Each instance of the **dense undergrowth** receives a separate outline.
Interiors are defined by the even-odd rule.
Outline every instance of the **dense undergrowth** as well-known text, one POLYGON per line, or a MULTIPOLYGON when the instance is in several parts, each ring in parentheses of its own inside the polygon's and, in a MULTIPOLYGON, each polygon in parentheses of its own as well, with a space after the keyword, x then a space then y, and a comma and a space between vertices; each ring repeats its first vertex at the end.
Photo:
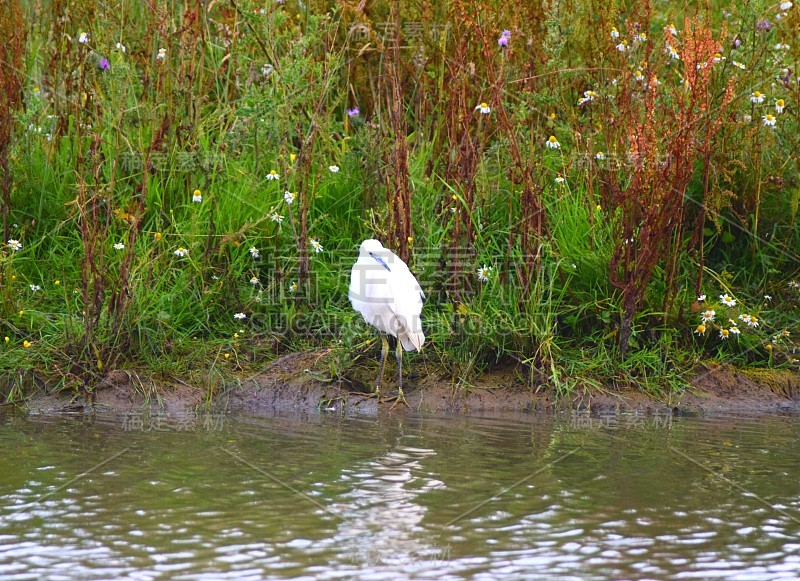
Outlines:
POLYGON ((4 236, 0 259, 0 363, 11 400, 39 381, 58 387, 91 389, 109 368, 141 368, 156 377, 183 377, 212 391, 237 372, 255 370, 280 352, 323 347, 333 376, 342 375, 374 353, 375 335, 348 306, 347 279, 361 239, 376 236, 407 260, 427 293, 423 324, 430 343, 411 361, 468 380, 492 365, 516 365, 532 385, 550 384, 563 394, 584 383, 600 388, 631 382, 655 394, 683 387, 688 372, 709 358, 756 366, 793 366, 800 285, 798 212, 800 162, 800 6, 762 2, 705 4, 687 9, 667 3, 550 2, 324 3, 225 1, 216 3, 54 0, 10 3, 1 17, 3 113, 0 117, 0 171, 4 236))

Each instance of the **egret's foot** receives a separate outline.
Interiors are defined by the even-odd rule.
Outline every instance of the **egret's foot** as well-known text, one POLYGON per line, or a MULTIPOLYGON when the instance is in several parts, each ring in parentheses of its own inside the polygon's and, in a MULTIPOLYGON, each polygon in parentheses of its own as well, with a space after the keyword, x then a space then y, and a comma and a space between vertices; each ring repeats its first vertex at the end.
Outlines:
POLYGON ((398 394, 395 399, 395 400, 390 409, 394 409, 397 405, 401 403, 410 409, 412 409, 410 405, 406 400, 402 388, 399 388, 398 394))

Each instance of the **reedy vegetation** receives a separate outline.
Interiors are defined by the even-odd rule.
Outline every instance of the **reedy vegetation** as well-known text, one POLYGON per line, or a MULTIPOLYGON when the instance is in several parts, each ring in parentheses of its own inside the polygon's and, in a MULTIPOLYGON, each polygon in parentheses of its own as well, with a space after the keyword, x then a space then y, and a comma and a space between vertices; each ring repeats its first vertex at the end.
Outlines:
POLYGON ((656 393, 683 386, 683 374, 707 357, 758 365, 796 365, 792 335, 797 316, 800 233, 795 226, 800 190, 800 88, 798 84, 800 9, 759 2, 726 9, 708 4, 695 10, 636 3, 629 9, 598 1, 494 3, 371 3, 367 6, 232 1, 215 3, 57 0, 19 5, 0 18, 7 39, 0 81, 10 106, 0 119, 4 237, 0 263, 1 364, 16 398, 37 377, 60 387, 92 387, 109 368, 127 366, 207 385, 209 394, 234 372, 253 370, 283 351, 327 346, 332 375, 346 375, 374 342, 372 333, 348 307, 347 279, 361 239, 376 236, 409 262, 429 297, 422 316, 430 345, 417 359, 464 381, 492 364, 517 362, 533 386, 550 382, 563 394, 584 381, 599 387, 630 381, 656 393), (700 311, 716 311, 700 332, 700 311), (723 306, 716 296, 734 296, 736 307, 723 306))

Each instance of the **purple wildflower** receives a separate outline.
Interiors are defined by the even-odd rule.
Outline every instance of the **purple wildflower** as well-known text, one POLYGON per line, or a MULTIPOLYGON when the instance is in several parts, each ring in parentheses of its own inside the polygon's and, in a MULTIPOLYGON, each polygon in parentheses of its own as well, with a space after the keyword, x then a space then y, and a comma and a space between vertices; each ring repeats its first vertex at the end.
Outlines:
POLYGON ((759 30, 768 31, 770 30, 772 26, 770 22, 765 19, 763 19, 757 23, 757 29, 759 30))
POLYGON ((107 58, 102 58, 99 62, 97 67, 101 70, 106 70, 110 69, 110 64, 107 58))
POLYGON ((498 40, 498 45, 503 48, 507 47, 509 39, 505 36, 501 36, 498 40))
POLYGON ((348 117, 352 117, 356 116, 360 114, 360 110, 357 105, 355 107, 346 110, 348 117))
POLYGON ((733 40, 733 48, 736 49, 741 45, 741 41, 738 37, 733 40))

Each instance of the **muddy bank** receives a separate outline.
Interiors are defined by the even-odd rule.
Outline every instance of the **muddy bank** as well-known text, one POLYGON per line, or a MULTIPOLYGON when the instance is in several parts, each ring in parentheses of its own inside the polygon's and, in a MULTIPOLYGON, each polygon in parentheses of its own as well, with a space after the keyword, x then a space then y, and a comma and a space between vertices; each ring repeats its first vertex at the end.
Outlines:
POLYGON ((175 414, 207 408, 255 415, 290 412, 386 413, 435 415, 525 413, 577 409, 601 413, 617 412, 662 413, 719 413, 723 412, 768 413, 800 411, 800 375, 788 371, 760 370, 739 371, 727 365, 715 365, 697 369, 691 381, 692 388, 665 401, 656 400, 634 388, 617 388, 601 392, 594 390, 576 390, 569 399, 558 399, 552 387, 542 386, 534 390, 527 385, 517 369, 499 369, 485 373, 470 386, 460 386, 448 377, 431 374, 409 377, 405 395, 409 406, 393 405, 392 398, 397 392, 393 382, 387 381, 383 393, 386 400, 380 404, 368 392, 367 372, 344 381, 326 381, 319 352, 289 354, 275 361, 258 374, 237 382, 224 390, 208 403, 203 390, 186 384, 156 385, 128 371, 113 371, 94 389, 94 403, 75 393, 35 393, 25 403, 32 413, 80 412, 90 409, 120 413, 149 409, 167 414, 175 414))

